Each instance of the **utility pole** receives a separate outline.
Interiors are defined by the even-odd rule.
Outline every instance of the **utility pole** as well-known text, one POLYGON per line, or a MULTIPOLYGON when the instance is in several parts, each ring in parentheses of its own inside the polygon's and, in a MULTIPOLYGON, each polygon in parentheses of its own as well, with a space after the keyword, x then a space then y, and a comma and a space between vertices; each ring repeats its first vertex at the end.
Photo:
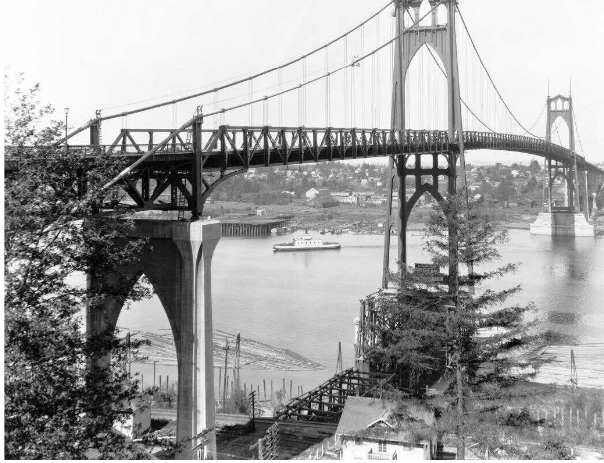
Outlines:
POLYGON ((238 333, 236 339, 235 353, 234 378, 237 389, 239 389, 240 385, 240 342, 241 340, 240 333, 238 333))
POLYGON ((228 362, 228 358, 229 342, 227 338, 226 340, 225 355, 225 372, 224 377, 223 398, 223 410, 225 409, 226 405, 227 380, 228 362))
POLYGON ((65 147, 66 153, 68 150, 68 139, 67 141, 68 133, 68 119, 69 107, 65 107, 64 109, 65 113, 65 147))
POLYGON ((256 391, 252 390, 249 395, 250 401, 251 399, 252 416, 251 427, 251 431, 255 431, 255 399, 256 391))

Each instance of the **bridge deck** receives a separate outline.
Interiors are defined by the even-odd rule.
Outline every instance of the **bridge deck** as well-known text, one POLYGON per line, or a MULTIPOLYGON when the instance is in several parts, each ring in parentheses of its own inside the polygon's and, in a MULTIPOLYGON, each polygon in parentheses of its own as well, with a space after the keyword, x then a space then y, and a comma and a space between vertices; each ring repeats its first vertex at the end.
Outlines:
MULTIPOLYGON (((215 130, 202 130, 203 169, 209 171, 224 171, 252 167, 283 165, 399 155, 443 154, 458 151, 461 139, 450 140, 446 131, 359 129, 264 127, 240 127, 222 126, 215 130)), ((478 150, 483 149, 519 152, 545 157, 566 164, 574 162, 573 154, 564 147, 530 137, 498 133, 466 131, 463 135, 464 150, 478 150)), ((113 144, 96 146, 70 146, 71 150, 80 151, 83 156, 113 155, 128 158, 132 163, 146 156, 149 151, 159 146, 154 140, 153 134, 169 132, 165 130, 123 129, 113 144), (144 143, 134 139, 142 134, 148 136, 144 143)), ((193 156, 193 145, 178 134, 172 140, 144 159, 141 168, 169 164, 184 171, 190 169, 193 156)), ((27 156, 27 149, 8 148, 9 156, 5 161, 5 170, 14 170, 27 156)), ((582 156, 576 155, 579 169, 604 174, 603 170, 589 163, 582 156)))

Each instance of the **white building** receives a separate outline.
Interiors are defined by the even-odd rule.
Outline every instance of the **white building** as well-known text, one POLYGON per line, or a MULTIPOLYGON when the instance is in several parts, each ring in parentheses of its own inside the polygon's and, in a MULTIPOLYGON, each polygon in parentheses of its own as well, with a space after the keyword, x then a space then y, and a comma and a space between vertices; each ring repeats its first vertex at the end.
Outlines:
POLYGON ((119 421, 114 423, 113 428, 120 433, 130 439, 134 439, 138 438, 151 427, 151 407, 138 400, 133 400, 131 404, 132 413, 127 415, 123 422, 119 421))
POLYGON ((341 460, 427 460, 434 459, 436 455, 436 439, 419 439, 414 435, 418 425, 432 425, 434 421, 434 414, 428 410, 414 405, 410 405, 400 412, 397 402, 370 398, 349 396, 347 400, 336 432, 336 436, 341 445, 341 460), (415 432, 410 427, 410 422, 414 422, 415 432))
POLYGON ((314 199, 319 193, 318 189, 312 188, 305 193, 306 198, 309 199, 314 199))

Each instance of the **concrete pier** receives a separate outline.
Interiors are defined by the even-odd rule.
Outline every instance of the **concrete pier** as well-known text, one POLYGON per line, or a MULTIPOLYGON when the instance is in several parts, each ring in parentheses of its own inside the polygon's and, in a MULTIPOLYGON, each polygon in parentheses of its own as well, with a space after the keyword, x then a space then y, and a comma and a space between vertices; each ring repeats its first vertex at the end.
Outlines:
MULTIPOLYGON (((136 220, 131 237, 149 237, 151 246, 136 261, 124 263, 124 267, 133 284, 142 273, 146 275, 163 305, 170 323, 176 347, 178 364, 178 380, 177 441, 184 444, 178 455, 177 459, 215 459, 216 443, 214 427, 215 415, 214 395, 211 280, 211 263, 214 250, 221 236, 221 224, 215 221, 180 222, 160 220, 136 220)), ((104 300, 103 309, 90 309, 87 314, 87 333, 94 334, 115 328, 124 301, 104 300)), ((89 284, 93 286, 104 282, 90 279, 89 284)))
POLYGON ((537 235, 562 236, 591 237, 595 236, 593 225, 588 223, 583 213, 577 213, 562 211, 553 211, 551 212, 539 213, 539 215, 534 223, 530 225, 530 234, 537 235))

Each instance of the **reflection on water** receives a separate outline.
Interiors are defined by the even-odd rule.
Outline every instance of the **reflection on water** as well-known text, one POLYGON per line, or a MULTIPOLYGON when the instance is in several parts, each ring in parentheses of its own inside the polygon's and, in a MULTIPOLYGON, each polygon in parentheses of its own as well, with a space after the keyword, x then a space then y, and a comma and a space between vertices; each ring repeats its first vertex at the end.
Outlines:
POLYGON ((579 325, 584 315, 567 312, 563 312, 551 311, 547 313, 547 320, 551 323, 566 325, 579 325))
MULTIPOLYGON (((344 367, 353 366, 353 320, 358 314, 359 300, 379 288, 381 277, 383 236, 341 235, 328 239, 342 243, 339 251, 291 253, 272 253, 273 244, 291 240, 291 236, 263 238, 222 238, 214 252, 212 286, 215 328, 230 332, 240 332, 242 336, 295 351, 328 367, 324 374, 325 379, 331 375, 337 358, 338 342, 342 342, 344 367)), ((493 289, 504 289, 520 284, 524 290, 509 300, 509 304, 534 302, 545 323, 544 328, 552 328, 583 343, 604 341, 604 239, 532 236, 525 230, 510 230, 510 242, 501 246, 502 261, 498 263, 517 262, 521 264, 516 273, 488 284, 493 289)), ((157 331, 170 328, 158 298, 136 304, 120 317, 119 325, 150 331, 157 331)), ((409 235, 409 262, 427 262, 428 258, 423 251, 423 237, 409 235)), ((391 246, 391 262, 395 262, 396 238, 391 246)))

